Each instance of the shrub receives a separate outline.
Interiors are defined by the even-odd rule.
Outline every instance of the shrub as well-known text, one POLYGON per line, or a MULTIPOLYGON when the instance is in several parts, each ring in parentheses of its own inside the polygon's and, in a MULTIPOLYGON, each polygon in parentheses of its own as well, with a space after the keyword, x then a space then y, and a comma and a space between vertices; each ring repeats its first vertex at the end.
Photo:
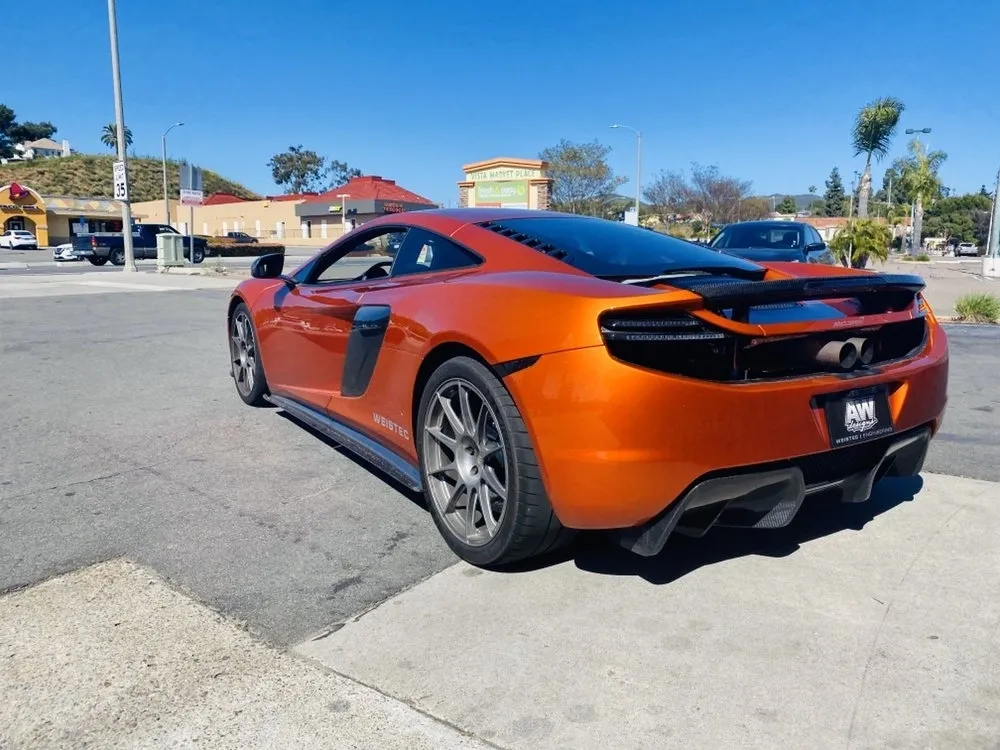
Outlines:
POLYGON ((891 239, 891 232, 885 225, 870 219, 857 219, 848 224, 845 228, 838 232, 830 242, 829 247, 836 259, 844 265, 857 268, 865 268, 870 258, 883 262, 888 258, 888 250, 891 239))
POLYGON ((959 320, 980 323, 997 323, 1000 318, 1000 298, 987 292, 965 294, 955 302, 955 310, 959 320))
POLYGON ((231 241, 219 242, 212 240, 207 243, 208 257, 254 257, 274 253, 285 253, 285 246, 277 243, 236 243, 231 241))

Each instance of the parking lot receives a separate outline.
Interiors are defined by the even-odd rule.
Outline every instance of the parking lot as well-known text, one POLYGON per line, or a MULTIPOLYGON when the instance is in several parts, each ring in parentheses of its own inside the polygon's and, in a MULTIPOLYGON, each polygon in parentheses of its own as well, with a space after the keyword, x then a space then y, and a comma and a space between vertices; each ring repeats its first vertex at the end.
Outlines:
POLYGON ((811 506, 788 530, 712 534, 699 541, 681 541, 655 560, 638 559, 590 537, 568 555, 507 574, 487 573, 456 563, 418 499, 274 409, 252 409, 239 402, 229 378, 224 315, 230 279, 198 287, 160 293, 104 286, 84 295, 53 288, 29 296, 0 295, 0 593, 0 655, 0 746, 52 746, 88 735, 99 745, 176 739, 234 747, 352 736, 359 747, 933 747, 994 748, 1000 733, 1000 467, 996 446, 1000 444, 1000 336, 996 328, 953 327, 949 410, 920 480, 890 481, 864 506, 811 506), (352 716, 385 732, 351 736, 352 716), (134 691, 166 706, 155 720, 134 691), (202 666, 203 694, 184 681, 202 666), (154 662, 145 678, 133 669, 143 658, 154 662), (214 673, 256 677, 226 684, 214 673))

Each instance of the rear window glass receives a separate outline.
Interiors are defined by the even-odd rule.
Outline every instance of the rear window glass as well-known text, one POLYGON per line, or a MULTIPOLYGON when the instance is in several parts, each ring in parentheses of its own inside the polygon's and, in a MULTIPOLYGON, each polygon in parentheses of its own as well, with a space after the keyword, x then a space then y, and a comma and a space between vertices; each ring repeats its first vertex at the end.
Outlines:
POLYGON ((498 220, 485 223, 486 227, 522 233, 512 238, 541 249, 540 243, 552 246, 545 251, 583 271, 597 276, 620 277, 641 277, 658 275, 681 269, 700 268, 707 270, 736 267, 750 271, 760 270, 756 265, 693 243, 657 232, 617 222, 587 217, 563 217, 542 216, 498 220))

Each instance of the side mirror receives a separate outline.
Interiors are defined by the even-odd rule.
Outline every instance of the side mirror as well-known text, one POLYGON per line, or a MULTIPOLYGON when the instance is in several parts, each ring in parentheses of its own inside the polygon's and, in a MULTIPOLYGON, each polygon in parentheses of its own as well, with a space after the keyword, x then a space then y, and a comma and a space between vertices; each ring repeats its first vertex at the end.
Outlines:
POLYGON ((817 243, 811 243, 806 245, 804 249, 807 252, 817 252, 825 250, 827 246, 825 242, 819 242, 817 243))
POLYGON ((266 279, 271 279, 280 278, 283 270, 284 260, 284 253, 271 253, 260 256, 253 261, 250 267, 250 273, 253 278, 266 279))

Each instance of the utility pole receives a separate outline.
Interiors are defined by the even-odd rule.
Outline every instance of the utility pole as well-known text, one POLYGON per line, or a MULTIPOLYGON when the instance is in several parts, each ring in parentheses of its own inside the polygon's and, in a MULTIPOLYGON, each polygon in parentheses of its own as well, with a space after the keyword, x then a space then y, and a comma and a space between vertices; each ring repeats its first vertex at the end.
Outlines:
POLYGON ((982 270, 983 276, 991 278, 1000 278, 1000 170, 998 170, 996 185, 993 195, 993 201, 987 239, 987 245, 984 257, 982 270))
POLYGON ((628 125, 620 124, 614 124, 609 127, 614 129, 623 128, 630 130, 636 135, 637 141, 637 157, 636 180, 636 193, 635 202, 636 220, 638 226, 639 224, 640 199, 641 193, 641 169, 642 159, 641 155, 642 147, 642 135, 640 131, 628 125))
MULTIPOLYGON (((116 120, 118 160, 124 165, 126 178, 128 173, 127 153, 119 61, 118 37, 115 0, 108 0, 109 23, 116 120)), ((132 220, 130 204, 130 197, 126 195, 121 201, 122 206, 123 240, 125 256, 123 272, 137 272, 135 261, 132 239, 132 220)))

